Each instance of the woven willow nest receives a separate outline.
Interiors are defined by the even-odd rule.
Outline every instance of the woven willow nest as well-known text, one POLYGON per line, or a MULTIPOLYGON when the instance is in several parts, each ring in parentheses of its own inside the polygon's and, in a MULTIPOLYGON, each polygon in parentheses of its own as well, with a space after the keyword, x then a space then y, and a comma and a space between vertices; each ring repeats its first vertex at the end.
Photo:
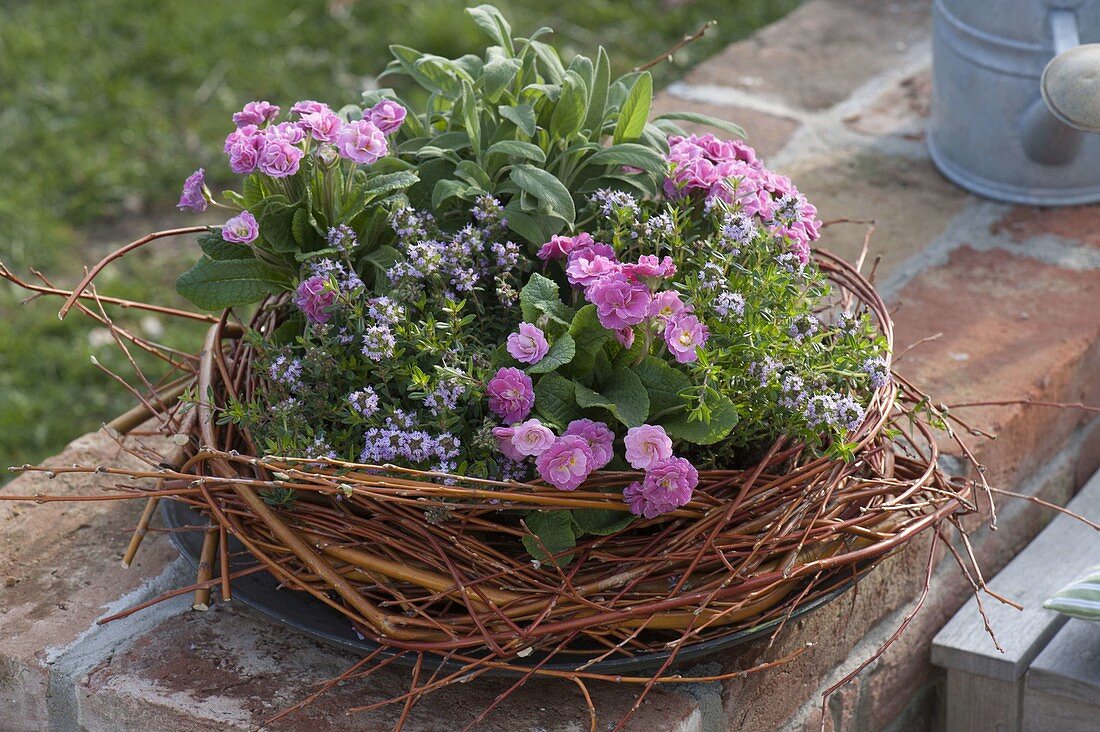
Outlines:
MULTIPOLYGON (((187 421, 198 450, 179 466, 180 478, 164 477, 164 486, 190 486, 177 498, 200 510, 224 533, 234 536, 289 589, 307 592, 343 613, 366 638, 388 648, 473 659, 486 666, 503 668, 537 650, 543 656, 576 660, 578 666, 709 641, 791 614, 845 577, 855 578, 890 553, 967 505, 965 492, 936 469, 937 449, 930 427, 913 412, 922 396, 897 379, 874 393, 862 424, 849 435, 857 457, 847 462, 809 454, 802 446, 779 439, 757 465, 747 469, 702 471, 692 502, 668 515, 633 522, 615 535, 580 538, 570 563, 534 562, 520 541, 528 532, 520 511, 595 508, 628 511, 620 491, 639 476, 632 472, 600 472, 574 492, 562 492, 544 484, 486 481, 386 466, 258 455, 244 434, 215 420, 216 409, 231 396, 251 394, 254 354, 226 315, 208 333, 197 376, 197 393, 207 396, 187 421), (271 507, 258 494, 272 488, 292 488, 298 497, 291 509, 271 507)), ((871 284, 848 263, 823 250, 814 257, 835 287, 831 308, 871 312, 892 348, 889 312, 871 284)), ((276 323, 275 308, 261 308, 250 327, 268 333, 276 323)))

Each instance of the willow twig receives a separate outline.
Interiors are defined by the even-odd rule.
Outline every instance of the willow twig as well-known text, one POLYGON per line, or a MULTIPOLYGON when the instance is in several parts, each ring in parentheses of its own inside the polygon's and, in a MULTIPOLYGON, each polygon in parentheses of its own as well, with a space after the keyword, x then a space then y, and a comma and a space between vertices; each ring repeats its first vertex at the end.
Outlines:
POLYGON ((58 314, 59 319, 63 320, 69 311, 78 299, 84 296, 85 290, 105 267, 129 253, 157 239, 204 232, 209 228, 205 226, 192 226, 155 232, 132 242, 107 255, 90 270, 66 299, 58 314))
POLYGON ((709 20, 693 34, 684 36, 674 45, 662 54, 643 64, 634 68, 633 71, 638 72, 645 71, 667 61, 671 63, 675 53, 690 44, 704 37, 707 31, 718 24, 716 20, 709 20))

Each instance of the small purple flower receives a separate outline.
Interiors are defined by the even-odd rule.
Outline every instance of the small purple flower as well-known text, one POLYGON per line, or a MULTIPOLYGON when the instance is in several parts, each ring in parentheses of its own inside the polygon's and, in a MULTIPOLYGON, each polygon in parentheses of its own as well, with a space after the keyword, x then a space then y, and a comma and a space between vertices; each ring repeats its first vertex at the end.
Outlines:
POLYGON ((323 112, 310 112, 302 115, 299 124, 302 129, 310 133, 314 140, 321 142, 333 142, 343 125, 343 121, 335 113, 322 111, 323 112))
POLYGON ((379 397, 372 387, 367 386, 360 390, 352 392, 348 397, 348 401, 355 413, 364 418, 368 418, 377 412, 379 408, 379 397))
POLYGON ((631 512, 649 519, 671 512, 689 503, 693 492, 698 483, 698 473, 694 466, 684 458, 672 457, 651 464, 642 482, 634 482, 624 490, 624 499, 630 506, 631 512))
POLYGON ((662 426, 657 425, 643 425, 629 429, 624 441, 626 451, 625 455, 629 464, 636 469, 647 469, 654 463, 672 457, 672 442, 662 426))
POLYGON ((636 217, 639 211, 637 200, 630 194, 623 191, 608 189, 600 189, 591 195, 590 200, 597 208, 602 216, 609 218, 614 213, 621 213, 627 217, 636 217))
POLYGON ((784 364, 770 356, 766 356, 763 361, 757 362, 750 364, 748 371, 749 375, 757 377, 761 387, 767 386, 774 375, 782 370, 784 364))
POLYGON ((570 284, 582 287, 586 287, 609 275, 622 271, 624 267, 612 259, 601 255, 592 254, 587 249, 579 255, 576 250, 569 256, 569 263, 566 269, 567 278, 570 284))
POLYGON ((402 126, 407 114, 405 107, 391 100, 382 100, 366 112, 369 119, 384 135, 389 135, 395 132, 402 126))
POLYGON ((224 149, 228 156, 231 169, 238 174, 249 174, 255 171, 259 164, 260 154, 266 139, 254 125, 246 125, 227 136, 224 149))
POLYGON ((802 407, 812 395, 806 388, 805 381, 801 376, 792 372, 787 372, 782 378, 781 386, 783 393, 779 400, 779 405, 789 409, 797 409, 802 407))
POLYGON ((260 152, 258 167, 260 171, 274 178, 282 178, 292 176, 298 172, 300 161, 303 155, 303 151, 287 140, 277 135, 267 137, 260 152))
POLYGON ((256 101, 245 104, 241 112, 233 114, 232 119, 238 128, 248 125, 253 125, 260 126, 269 122, 278 115, 280 108, 265 101, 256 101))
POLYGON ((396 339, 388 324, 375 324, 367 328, 362 337, 363 345, 361 351, 363 355, 373 361, 378 362, 393 356, 396 346, 396 339))
POLYGON ((678 292, 671 290, 667 290, 656 294, 651 301, 648 313, 648 317, 656 317, 663 321, 668 322, 677 316, 677 314, 684 310, 686 306, 682 301, 678 292))
POLYGON ((507 339, 507 352, 520 363, 532 364, 539 363, 549 350, 549 345, 542 330, 533 324, 523 322, 519 324, 518 332, 510 334, 507 339))
POLYGON ((432 414, 437 416, 446 411, 454 411, 458 406, 459 399, 466 393, 466 386, 455 379, 445 378, 440 381, 433 390, 425 397, 424 402, 432 414))
POLYGON ((567 435, 559 438, 536 459, 536 466, 542 479, 560 490, 573 491, 594 471, 594 458, 593 453, 586 440, 576 435, 567 435))
POLYGON ((614 434, 606 424, 588 419, 581 419, 570 422, 563 435, 575 435, 585 440, 588 444, 593 454, 593 470, 599 470, 608 464, 613 457, 613 450, 614 434))
POLYGON ((709 334, 707 328, 693 315, 688 314, 679 316, 668 324, 664 333, 665 343, 678 363, 689 363, 697 360, 697 348, 705 344, 709 334))
MULTIPOLYGON (((268 368, 268 374, 273 381, 281 383, 286 386, 292 391, 296 391, 304 387, 302 380, 303 367, 299 358, 289 359, 281 353, 274 360, 268 368)), ((297 403, 293 400, 287 400, 295 403, 283 405, 289 408, 297 403)))
POLYGON ((845 395, 835 401, 833 409, 835 423, 843 427, 848 430, 854 430, 860 425, 864 418, 865 414, 865 410, 854 398, 849 395, 845 395))
POLYGON ((500 223, 503 216, 503 208, 499 200, 488 194, 484 194, 476 199, 475 204, 471 211, 475 219, 484 226, 500 223))
POLYGON ((181 210, 190 210, 196 212, 206 211, 208 203, 205 195, 205 172, 203 168, 199 168, 186 179, 177 207, 181 210))
POLYGON ((533 383, 528 375, 514 367, 506 367, 498 370, 494 378, 489 381, 487 388, 490 410, 499 416, 509 425, 526 418, 534 404, 533 383))
POLYGON ((666 255, 662 261, 655 255, 641 255, 636 263, 623 265, 622 270, 629 276, 637 279, 650 278, 667 278, 676 273, 676 267, 671 258, 666 255))
POLYGON ((517 450, 512 441, 512 439, 515 434, 515 428, 511 427, 500 426, 492 428, 492 433, 497 441, 497 449, 509 459, 515 461, 521 461, 525 459, 525 456, 517 450))
POLYGON ((387 325, 394 325, 399 321, 403 319, 405 315, 405 307, 388 296, 379 296, 367 300, 368 309, 367 310, 369 316, 378 322, 387 325))
POLYGON ((817 317, 812 314, 803 314, 791 322, 788 328, 788 335, 800 341, 815 334, 818 330, 819 324, 817 317))
POLYGON ((545 261, 567 257, 573 250, 582 247, 592 246, 594 242, 587 233, 582 233, 574 237, 556 235, 552 236, 550 241, 544 244, 537 253, 538 258, 545 261))
POLYGON ((243 210, 240 214, 231 218, 224 224, 221 232, 223 240, 234 243, 249 244, 258 237, 258 224, 252 213, 243 210))
POLYGON ((722 240, 731 253, 735 254, 739 253, 741 247, 747 246, 757 234, 757 228, 752 217, 741 211, 725 213, 722 222, 720 230, 722 240))
POLYGON ((877 389, 881 389, 886 387, 890 383, 892 378, 888 367, 884 358, 879 357, 865 359, 861 369, 870 377, 872 388, 877 389))
POLYGON ((354 231, 346 224, 341 224, 336 227, 330 227, 326 236, 326 242, 328 246, 340 249, 346 252, 350 251, 358 245, 357 237, 354 231))
POLYGON ((328 322, 331 316, 327 309, 335 302, 336 292, 328 286, 326 278, 316 275, 302 281, 297 288, 294 302, 306 316, 309 322, 321 324, 328 322))
POLYGON ((388 150, 386 139, 382 131, 369 120, 358 120, 344 125, 339 131, 336 138, 337 148, 341 156, 360 164, 372 164, 387 154, 388 150))
POLYGON ((617 330, 640 323, 647 317, 651 299, 649 290, 644 284, 631 280, 623 273, 616 273, 598 280, 586 289, 585 296, 588 301, 596 305, 598 318, 602 326, 610 330, 617 330))
POLYGON ((614 331, 613 334, 617 342, 619 342, 622 347, 629 350, 632 346, 635 340, 635 332, 633 326, 628 326, 621 329, 614 331))
POLYGON ((797 252, 788 251, 788 252, 775 256, 775 260, 783 270, 789 273, 797 275, 801 275, 805 268, 806 262, 797 252))
POLYGON ((713 306, 716 313, 723 317, 728 317, 732 313, 734 316, 741 317, 744 313, 746 302, 743 296, 738 293, 725 291, 716 296, 713 306))
POLYGON ((842 396, 834 393, 826 393, 813 396, 808 402, 804 410, 805 416, 811 427, 827 426, 840 427, 851 430, 859 426, 864 417, 864 408, 849 395, 842 396))
POLYGON ((556 440, 554 433, 537 419, 531 419, 513 426, 513 434, 511 438, 511 443, 517 452, 525 456, 538 456, 547 450, 556 440))
POLYGON ((332 112, 331 108, 327 104, 312 100, 304 100, 295 103, 291 108, 291 113, 301 115, 312 113, 332 112))

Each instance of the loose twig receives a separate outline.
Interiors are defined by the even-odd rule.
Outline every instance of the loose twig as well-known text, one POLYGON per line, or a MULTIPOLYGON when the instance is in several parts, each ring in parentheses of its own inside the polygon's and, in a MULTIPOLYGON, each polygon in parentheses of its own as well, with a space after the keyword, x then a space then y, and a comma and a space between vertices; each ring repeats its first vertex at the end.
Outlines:
POLYGON ((89 271, 65 301, 58 313, 58 317, 63 320, 76 301, 84 296, 85 290, 104 268, 111 263, 123 257, 130 252, 142 247, 151 242, 158 239, 195 233, 200 233, 208 230, 207 226, 192 226, 155 232, 132 242, 107 255, 89 271))
POLYGON ((1087 405, 1080 402, 1067 403, 1024 399, 1018 400, 996 400, 969 402, 947 405, 948 409, 995 406, 1030 406, 1077 410, 1100 414, 1100 406, 1087 405))
POLYGON ((654 67, 664 62, 672 62, 675 53, 690 44, 702 38, 709 29, 717 25, 717 20, 710 20, 703 25, 700 29, 693 34, 684 36, 676 44, 660 55, 640 66, 635 67, 632 71, 639 72, 644 71, 654 67))

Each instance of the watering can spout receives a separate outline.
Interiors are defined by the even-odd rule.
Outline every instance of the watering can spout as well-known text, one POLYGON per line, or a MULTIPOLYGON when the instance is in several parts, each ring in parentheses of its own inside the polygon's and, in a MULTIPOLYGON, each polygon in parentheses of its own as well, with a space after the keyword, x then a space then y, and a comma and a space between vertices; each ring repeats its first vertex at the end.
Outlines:
POLYGON ((1071 10, 1058 9, 1051 12, 1051 26, 1056 56, 1045 66, 1040 83, 1040 96, 1027 108, 1020 120, 1023 147, 1028 156, 1038 163, 1055 166, 1067 164, 1076 158, 1082 146, 1085 134, 1100 132, 1100 43, 1080 45, 1075 16, 1071 10))

